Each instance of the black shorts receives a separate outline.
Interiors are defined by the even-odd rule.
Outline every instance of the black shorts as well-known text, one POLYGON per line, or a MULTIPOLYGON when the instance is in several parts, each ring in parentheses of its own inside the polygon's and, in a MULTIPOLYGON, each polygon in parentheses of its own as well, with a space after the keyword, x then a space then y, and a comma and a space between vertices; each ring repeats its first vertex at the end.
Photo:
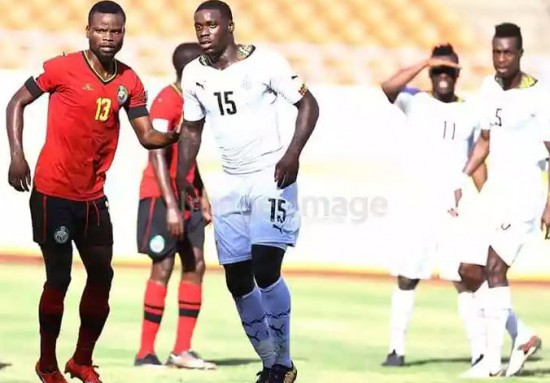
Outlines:
POLYGON ((113 244, 113 230, 108 205, 108 201, 106 197, 91 201, 77 201, 46 195, 33 189, 30 198, 30 207, 33 230, 33 240, 40 245, 52 244, 61 245, 70 244, 72 240, 78 245, 92 245, 107 246, 113 244))
POLYGON ((155 261, 161 260, 167 257, 173 257, 181 249, 185 247, 181 246, 188 241, 193 248, 203 250, 205 237, 204 230, 205 226, 201 211, 191 211, 191 217, 185 221, 185 232, 183 240, 178 240, 170 236, 167 228, 166 219, 167 208, 162 198, 147 198, 140 200, 138 210, 137 239, 138 253, 146 254, 155 261))

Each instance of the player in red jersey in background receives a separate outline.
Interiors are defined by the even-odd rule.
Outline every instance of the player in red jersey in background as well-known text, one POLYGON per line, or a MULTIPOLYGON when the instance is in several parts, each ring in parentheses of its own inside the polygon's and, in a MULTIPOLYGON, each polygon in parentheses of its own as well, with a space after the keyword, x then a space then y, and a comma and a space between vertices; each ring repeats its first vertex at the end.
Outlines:
POLYGON ((7 130, 10 146, 11 161, 9 169, 9 183, 18 191, 30 191, 30 170, 24 154, 22 139, 24 109, 44 93, 49 93, 48 115, 46 139, 36 166, 30 202, 34 241, 40 245, 45 265, 46 279, 39 305, 40 339, 40 358, 34 369, 43 383, 67 383, 59 369, 56 354, 56 343, 60 330, 64 309, 64 298, 71 279, 73 240, 88 274, 79 309, 81 322, 75 353, 66 364, 65 372, 87 383, 100 383, 99 375, 92 364, 93 350, 109 314, 109 296, 113 274, 111 263, 113 248, 112 226, 104 190, 105 179, 114 157, 118 141, 120 124, 119 111, 124 108, 140 142, 146 149, 156 149, 171 145, 178 140, 179 132, 160 133, 153 128, 146 106, 146 95, 142 82, 131 68, 115 59, 116 53, 122 48, 126 16, 120 5, 111 1, 99 1, 89 11, 86 32, 90 49, 54 58, 45 62, 40 76, 29 78, 13 96, 7 107, 7 130))
MULTIPOLYGON (((214 369, 215 365, 202 359, 191 348, 191 340, 200 310, 202 299, 202 281, 205 270, 203 253, 204 235, 204 226, 210 222, 209 203, 195 163, 187 175, 187 180, 196 186, 196 193, 201 196, 204 213, 196 209, 180 211, 176 192, 177 144, 169 148, 150 151, 148 164, 144 171, 140 187, 140 198, 138 214, 137 237, 138 251, 149 256, 152 261, 151 274, 146 286, 144 301, 144 315, 141 336, 141 344, 134 363, 136 366, 153 365, 162 365, 155 352, 155 341, 160 325, 164 310, 168 284, 173 270, 176 252, 181 258, 182 270, 178 293, 179 313, 176 342, 167 362, 169 366, 197 369, 214 369), (184 234, 181 230, 185 221, 184 234)), ((195 43, 185 43, 179 45, 173 53, 172 60, 176 75, 176 81, 162 89, 151 105, 150 114, 154 127, 161 131, 172 131, 180 125, 183 117, 183 99, 181 87, 181 75, 184 67, 201 54, 200 46, 195 43)))

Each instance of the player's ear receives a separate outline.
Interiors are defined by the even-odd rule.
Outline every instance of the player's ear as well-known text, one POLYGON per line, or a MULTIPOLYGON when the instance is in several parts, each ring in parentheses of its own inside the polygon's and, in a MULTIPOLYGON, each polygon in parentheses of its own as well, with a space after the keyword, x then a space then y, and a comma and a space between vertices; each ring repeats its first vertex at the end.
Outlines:
POLYGON ((90 36, 90 27, 88 24, 85 29, 86 33, 86 38, 88 38, 89 40, 90 36))
POLYGON ((235 26, 233 21, 230 21, 229 24, 228 28, 229 32, 233 32, 234 30, 234 28, 235 26))

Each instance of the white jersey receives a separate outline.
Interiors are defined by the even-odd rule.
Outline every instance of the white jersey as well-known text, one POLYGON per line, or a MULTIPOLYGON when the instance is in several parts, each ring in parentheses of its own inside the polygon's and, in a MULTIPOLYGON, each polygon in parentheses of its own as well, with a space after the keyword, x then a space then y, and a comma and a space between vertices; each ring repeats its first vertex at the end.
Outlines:
POLYGON ((395 103, 397 107, 403 111, 407 118, 408 128, 413 130, 409 133, 413 136, 412 161, 421 161, 414 166, 421 166, 416 170, 421 172, 421 182, 427 182, 426 186, 433 192, 429 194, 439 194, 442 200, 450 201, 454 200, 454 192, 455 180, 461 173, 468 159, 469 152, 474 142, 474 135, 477 131, 479 119, 471 103, 460 100, 456 102, 446 103, 437 100, 429 93, 408 88, 400 93, 395 103))
POLYGON ((544 141, 550 141, 550 112, 548 105, 550 94, 533 78, 527 76, 522 87, 504 91, 492 75, 484 80, 480 92, 480 101, 484 111, 481 129, 490 130, 490 154, 489 161, 490 165, 491 179, 497 180, 505 185, 511 183, 516 184, 520 182, 510 182, 514 180, 531 183, 540 179, 540 172, 548 155, 547 151, 544 146, 544 141))
POLYGON ((545 193, 542 173, 548 153, 544 145, 544 141, 550 141, 550 112, 548 105, 550 94, 536 79, 526 75, 520 87, 504 91, 493 75, 484 80, 480 92, 480 100, 484 113, 481 129, 490 130, 490 153, 488 159, 488 192, 491 196, 487 200, 496 208, 518 217, 535 213, 540 210, 541 198, 545 198, 545 193))
POLYGON ((305 85, 282 56, 271 50, 249 46, 239 46, 239 52, 244 58, 222 70, 212 67, 204 55, 185 66, 182 76, 182 85, 184 100, 184 120, 193 122, 205 118, 209 124, 221 153, 223 171, 231 174, 250 174, 275 165, 281 158, 283 149, 279 129, 279 123, 275 101, 280 95, 293 105, 303 97, 307 89, 305 85))

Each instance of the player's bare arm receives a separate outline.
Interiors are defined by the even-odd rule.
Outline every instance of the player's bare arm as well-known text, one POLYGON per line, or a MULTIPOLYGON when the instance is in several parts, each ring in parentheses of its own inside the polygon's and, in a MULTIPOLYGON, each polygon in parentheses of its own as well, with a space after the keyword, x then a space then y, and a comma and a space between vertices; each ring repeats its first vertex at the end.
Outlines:
POLYGON ((307 91, 299 102, 295 104, 298 110, 294 135, 285 153, 282 158, 277 164, 275 170, 275 180, 280 188, 284 188, 294 183, 297 178, 299 166, 299 158, 302 151, 313 131, 317 122, 319 115, 319 107, 317 101, 310 91, 307 91))
POLYGON ((472 179, 477 190, 480 192, 487 179, 487 168, 485 162, 483 162, 472 174, 472 179))
POLYGON ((178 129, 164 133, 154 129, 151 121, 148 115, 131 119, 130 121, 131 125, 135 132, 141 145, 145 148, 150 150, 163 148, 171 145, 178 141, 180 133, 180 130, 178 129))
POLYGON ((381 88, 390 102, 394 103, 399 94, 405 86, 409 83, 421 72, 425 69, 440 66, 446 66, 460 69, 460 66, 456 63, 449 60, 434 57, 423 61, 422 61, 414 65, 401 69, 386 81, 381 84, 381 88))
POLYGON ((24 118, 23 116, 25 107, 30 104, 39 97, 41 93, 32 94, 26 86, 22 86, 12 97, 7 106, 6 111, 6 126, 10 150, 11 159, 8 176, 9 184, 18 191, 29 191, 31 183, 30 169, 26 160, 23 147, 23 124, 24 118))
POLYGON ((192 122, 184 120, 182 125, 179 143, 177 175, 176 178, 177 187, 180 193, 180 201, 183 211, 186 201, 186 195, 188 195, 194 199, 196 197, 193 186, 186 180, 186 176, 193 163, 195 162, 200 148, 202 137, 202 133, 205 120, 201 119, 201 120, 192 122))
MULTIPOLYGON (((550 164, 547 169, 548 187, 548 192, 546 205, 543 214, 541 218, 541 229, 544 230, 545 235, 545 239, 550 239, 550 164)), ((550 142, 546 141, 544 143, 549 154, 550 159, 550 142)))
POLYGON ((464 168, 463 173, 468 176, 472 176, 475 171, 484 163, 486 159, 489 154, 490 132, 489 130, 482 130, 479 138, 475 145, 471 156, 464 168))
POLYGON ((183 217, 179 209, 176 198, 173 191, 170 180, 170 176, 167 163, 166 162, 166 149, 157 149, 151 151, 150 154, 151 164, 154 170, 155 175, 162 194, 162 196, 167 208, 166 224, 167 224, 168 231, 174 238, 182 238, 184 229, 183 217))
POLYGON ((208 225, 212 220, 211 207, 207 192, 200 173, 198 165, 195 168, 195 174, 194 183, 200 194, 200 203, 202 211, 202 215, 206 225, 208 225))

